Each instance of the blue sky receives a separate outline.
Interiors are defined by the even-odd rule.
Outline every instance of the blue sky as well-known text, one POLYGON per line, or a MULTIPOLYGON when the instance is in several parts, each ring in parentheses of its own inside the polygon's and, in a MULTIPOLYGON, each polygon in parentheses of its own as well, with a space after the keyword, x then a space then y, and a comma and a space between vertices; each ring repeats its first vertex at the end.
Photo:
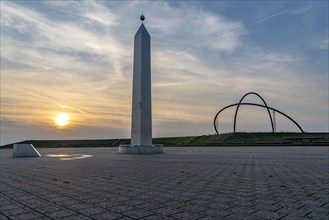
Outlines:
MULTIPOLYGON (((253 91, 262 95, 269 105, 291 116, 307 131, 328 131, 328 1, 1 1, 1 144, 30 139, 128 138, 130 133, 133 37, 140 24, 139 16, 143 12, 146 18, 144 23, 151 36, 152 48, 153 135, 157 137, 213 134, 212 120, 216 112, 227 105, 235 103, 247 92, 253 91), (54 124, 54 117, 61 112, 69 114, 70 122, 68 126, 60 128, 54 124)), ((243 106, 239 112, 237 131, 270 131, 271 127, 265 109, 243 106)), ((220 132, 232 132, 234 109, 229 109, 219 117, 220 132)), ((277 116, 277 131, 298 131, 297 127, 283 117, 277 116)), ((257 98, 250 96, 244 101, 262 103, 257 98)))

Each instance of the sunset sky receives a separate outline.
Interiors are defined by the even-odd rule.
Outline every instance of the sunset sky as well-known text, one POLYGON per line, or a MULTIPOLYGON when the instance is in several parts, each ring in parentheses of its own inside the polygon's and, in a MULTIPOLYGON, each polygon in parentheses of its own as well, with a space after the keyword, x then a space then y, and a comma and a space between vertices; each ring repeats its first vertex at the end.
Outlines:
MULTIPOLYGON (((130 138, 133 46, 133 38, 141 22, 138 17, 143 13, 147 19, 143 22, 151 35, 152 57, 153 137, 201 135, 214 133, 212 122, 217 111, 230 104, 237 103, 245 93, 253 91, 263 96, 269 106, 288 114, 300 124, 305 131, 328 131, 328 83, 328 1, 121 1, 1 1, 1 145, 18 141, 36 139, 57 139, 130 138), (65 120, 67 116, 68 123, 61 126, 55 120, 65 120)), ((237 131, 272 131, 266 110, 250 106, 242 106, 238 116, 237 131)), ((225 111, 219 118, 219 128, 221 132, 232 132, 234 108, 225 111)), ((277 114, 277 131, 298 131, 297 127, 287 119, 277 114)), ((256 97, 250 96, 244 101, 262 104, 256 97)))

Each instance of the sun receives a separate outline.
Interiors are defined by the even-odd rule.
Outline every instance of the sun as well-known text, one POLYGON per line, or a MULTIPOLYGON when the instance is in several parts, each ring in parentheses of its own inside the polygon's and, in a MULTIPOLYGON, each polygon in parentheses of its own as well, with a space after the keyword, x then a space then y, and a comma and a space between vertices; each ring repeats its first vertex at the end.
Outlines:
POLYGON ((69 115, 66 113, 60 113, 55 117, 57 118, 54 118, 56 125, 59 125, 57 126, 62 127, 68 124, 69 122, 69 115))

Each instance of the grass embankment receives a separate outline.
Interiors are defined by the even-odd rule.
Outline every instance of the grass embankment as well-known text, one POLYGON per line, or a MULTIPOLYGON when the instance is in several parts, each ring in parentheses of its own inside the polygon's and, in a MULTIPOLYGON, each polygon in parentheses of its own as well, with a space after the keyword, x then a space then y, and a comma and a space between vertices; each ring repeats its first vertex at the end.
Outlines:
MULTIPOLYGON (((304 145, 313 146, 320 145, 329 146, 329 133, 283 133, 229 133, 217 135, 208 135, 196 136, 178 137, 156 138, 152 139, 154 144, 162 144, 165 146, 234 146, 297 146, 304 145)), ((95 140, 29 140, 17 143, 33 144, 36 148, 49 148, 72 147, 113 147, 118 146, 121 144, 130 144, 130 139, 97 139, 95 140)), ((13 144, 9 144, 1 147, 2 148, 12 148, 13 144)))
POLYGON ((261 133, 229 133, 217 135, 208 135, 189 137, 167 138, 158 138, 154 139, 154 143, 161 143, 165 145, 182 146, 236 146, 267 145, 277 146, 284 145, 295 145, 293 146, 302 145, 329 145, 329 133, 266 133, 261 133))

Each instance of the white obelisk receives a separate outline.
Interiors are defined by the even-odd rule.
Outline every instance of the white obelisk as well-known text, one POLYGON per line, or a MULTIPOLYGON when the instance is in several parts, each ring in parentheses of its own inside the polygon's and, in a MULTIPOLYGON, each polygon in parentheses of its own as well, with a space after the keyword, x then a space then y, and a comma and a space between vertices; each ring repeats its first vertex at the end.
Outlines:
MULTIPOLYGON (((150 36, 143 23, 142 22, 134 38, 134 51, 133 74, 133 82, 132 105, 131 139, 131 145, 123 145, 119 146, 119 153, 143 154, 158 153, 163 153, 163 145, 152 145, 152 115, 151 80, 151 57, 150 36)), ((145 18, 142 14, 140 18, 143 22, 145 18)))

